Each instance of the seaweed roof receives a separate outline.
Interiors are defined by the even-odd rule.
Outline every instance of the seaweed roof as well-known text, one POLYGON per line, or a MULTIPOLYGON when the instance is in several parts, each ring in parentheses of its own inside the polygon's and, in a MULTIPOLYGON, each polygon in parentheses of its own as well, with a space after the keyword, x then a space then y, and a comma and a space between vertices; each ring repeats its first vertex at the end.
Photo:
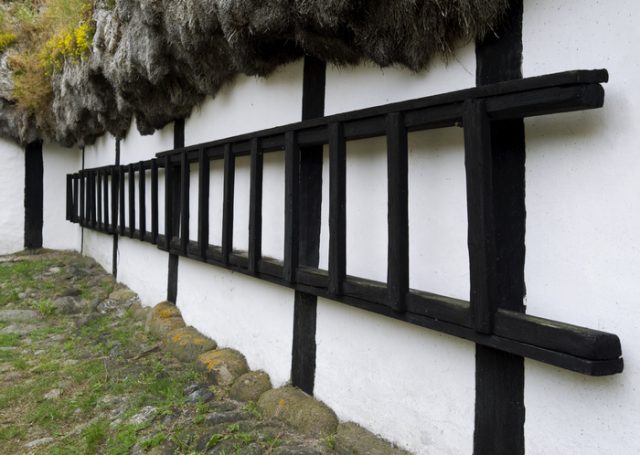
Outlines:
MULTIPOLYGON (((308 54, 341 66, 367 60, 381 66, 400 65, 415 71, 424 69, 435 55, 449 55, 456 46, 483 36, 492 30, 508 8, 509 0, 125 0, 97 0, 90 3, 89 19, 93 33, 88 52, 79 58, 63 58, 49 73, 51 92, 45 104, 34 110, 20 105, 12 88, 16 69, 11 63, 11 53, 20 51, 8 46, 0 57, 0 135, 24 143, 44 137, 66 145, 90 143, 106 131, 120 138, 125 135, 134 116, 140 133, 148 134, 174 120, 185 116, 208 95, 214 96, 222 85, 238 74, 266 76, 278 66, 308 54)), ((47 0, 41 0, 40 10, 47 7, 47 0)))

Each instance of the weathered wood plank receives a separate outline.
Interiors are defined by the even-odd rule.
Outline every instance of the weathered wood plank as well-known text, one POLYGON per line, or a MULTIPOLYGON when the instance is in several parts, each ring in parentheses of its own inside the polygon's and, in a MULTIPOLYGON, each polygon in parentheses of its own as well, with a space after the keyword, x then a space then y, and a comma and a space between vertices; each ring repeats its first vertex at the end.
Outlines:
POLYGON ((401 312, 406 310, 406 297, 409 286, 409 226, 408 203, 408 156, 407 133, 403 121, 403 116, 399 113, 392 113, 387 116, 386 126, 387 134, 388 200, 388 260, 387 287, 388 303, 393 310, 401 312))
POLYGON ((493 319, 496 308, 497 295, 496 270, 496 238, 493 202, 492 150, 490 121, 487 115, 484 100, 470 100, 465 103, 464 126, 466 182, 468 230, 468 240, 470 275, 470 301, 476 329, 481 333, 490 334, 493 328, 493 319))
POLYGON ((158 212, 159 204, 158 197, 158 166, 157 159, 151 159, 151 244, 158 244, 158 231, 159 227, 158 212))
POLYGON ((190 195, 190 165, 187 159, 186 153, 181 153, 181 166, 180 193, 181 197, 180 202, 180 212, 181 216, 180 220, 180 249, 182 254, 186 255, 189 241, 190 229, 190 209, 189 205, 190 195))
POLYGON ((259 140, 255 137, 251 142, 250 184, 249 231, 249 236, 248 243, 249 247, 248 256, 248 266, 250 273, 254 274, 258 272, 259 261, 261 257, 262 245, 262 202, 263 180, 263 156, 259 140))
POLYGON ((223 207, 222 246, 222 260, 225 265, 229 265, 229 257, 233 248, 233 235, 234 213, 234 193, 235 171, 235 158, 231 150, 231 145, 227 143, 224 150, 224 184, 223 207))
POLYGON ((343 291, 342 287, 346 274, 346 145, 343 128, 340 123, 331 123, 329 127, 329 148, 330 160, 329 164, 330 178, 330 184, 329 229, 330 233, 329 248, 329 292, 336 295, 341 295, 343 291))
POLYGON ((146 177, 145 166, 143 162, 138 163, 139 179, 139 189, 138 193, 139 205, 139 239, 143 241, 145 240, 146 228, 146 177))
POLYGON ((199 159, 198 202, 198 246, 199 254, 202 259, 206 260, 209 240, 209 208, 210 186, 210 161, 204 148, 199 148, 199 159))
POLYGON ((284 279, 289 282, 294 282, 298 261, 299 233, 299 186, 300 152, 293 132, 288 132, 285 137, 285 240, 284 263, 284 279))

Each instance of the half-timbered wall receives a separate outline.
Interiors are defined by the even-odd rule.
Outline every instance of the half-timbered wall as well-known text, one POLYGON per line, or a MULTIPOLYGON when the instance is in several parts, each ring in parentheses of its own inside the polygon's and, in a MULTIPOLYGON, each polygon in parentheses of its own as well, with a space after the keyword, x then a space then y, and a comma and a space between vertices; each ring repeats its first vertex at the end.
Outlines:
MULTIPOLYGON (((474 421, 474 401, 475 349, 473 344, 428 331, 415 330, 393 320, 323 299, 318 299, 316 395, 334 407, 340 417, 365 423, 371 429, 423 453, 459 454, 472 452, 474 421), (407 426, 407 422, 415 422, 421 425, 407 426)), ((460 128, 409 133, 409 187, 410 287, 468 299, 469 289, 469 267, 466 237, 467 232, 463 134, 460 128)), ((387 159, 385 138, 377 138, 347 143, 347 274, 386 281, 387 248, 387 159)), ((327 115, 475 86, 475 60, 474 45, 459 51, 449 65, 436 64, 430 73, 417 75, 391 68, 383 70, 369 66, 344 69, 328 67, 325 110, 327 115)), ((324 222, 321 239, 321 264, 327 262, 328 242, 328 222, 324 222)))
MULTIPOLYGON (((103 267, 108 271, 112 270, 113 264, 113 241, 111 237, 85 228, 82 235, 82 252, 92 257, 103 267)), ((109 135, 102 136, 93 144, 84 148, 83 158, 84 168, 88 168, 97 167, 115 164, 115 150, 116 140, 109 135)))
MULTIPOLYGON (((526 119, 526 201, 527 207, 526 260, 527 308, 533 314, 619 334, 626 366, 623 374, 602 378, 589 377, 527 360, 525 364, 526 448, 528 454, 581 453, 637 453, 640 443, 639 337, 640 305, 640 157, 636 130, 640 119, 640 96, 635 87, 639 78, 640 8, 634 0, 615 2, 555 2, 551 0, 525 1, 523 28, 523 73, 525 77, 579 68, 607 68, 610 74, 604 109, 526 119)), ((341 418, 356 421, 418 454, 472 454, 474 440, 475 344, 319 298, 317 310, 315 395, 334 408, 341 418)), ((468 300, 469 291, 463 130, 453 128, 409 134, 409 186, 410 286, 468 300)), ((278 386, 290 380, 294 291, 180 257, 178 269, 177 303, 186 321, 224 345, 243 350, 252 368, 266 370, 278 386)), ((189 145, 297 121, 301 119, 303 66, 301 61, 282 67, 267 79, 241 77, 192 113, 184 125, 184 143, 189 145)), ((386 144, 383 138, 349 142, 347 157, 347 273, 382 281, 386 280, 386 144)), ((476 82, 476 56, 472 44, 458 51, 446 64, 435 61, 429 71, 417 74, 393 68, 383 70, 365 65, 352 68, 327 67, 325 113, 330 114, 474 86, 476 82)), ((64 179, 55 176, 81 160, 82 152, 66 154, 45 143, 45 247, 80 248, 109 270, 113 269, 113 236, 85 229, 81 237, 72 223, 64 223, 64 179)), ((147 306, 167 297, 168 254, 147 243, 119 235, 116 259, 118 278, 140 294, 147 306)), ((263 254, 282 259, 284 246, 284 161, 280 153, 265 154, 263 209, 263 254)), ((2 142, 6 166, 0 168, 3 208, 0 214, 0 251, 21 249, 22 217, 9 217, 5 208, 22 209, 22 185, 8 185, 23 178, 23 151, 2 142)), ((120 164, 136 163, 175 146, 173 125, 152 136, 142 138, 134 127, 120 144, 120 164)), ((234 247, 247 248, 249 215, 249 158, 236 161, 234 247)), ((84 150, 84 168, 116 163, 116 139, 105 137, 84 150)), ((212 161, 210 207, 212 219, 222 216, 222 166, 212 161)), ((328 207, 322 203, 320 267, 328 262, 328 207)), ((220 244, 221 223, 210 223, 210 242, 220 244)), ((198 194, 197 165, 192 166, 191 194, 198 194)), ((324 166, 323 202, 328 200, 328 169, 324 166)), ((197 217, 197 198, 190 199, 191 215, 197 217)), ((197 237, 197 223, 191 222, 192 238, 197 237)))
MULTIPOLYGON (((293 291, 272 285, 254 282, 251 278, 223 270, 210 274, 210 266, 181 258, 179 268, 178 297, 185 320, 201 330, 216 334, 216 340, 223 345, 235 346, 245 354, 252 368, 268 370, 275 384, 281 385, 290 380, 293 320, 293 291)), ((302 60, 278 69, 270 78, 263 80, 247 77, 238 77, 233 85, 222 90, 215 99, 207 101, 198 112, 185 122, 185 145, 196 144, 201 142, 299 121, 301 117, 303 68, 302 60)), ((263 252, 282 259, 284 248, 284 157, 277 153, 265 159, 263 203, 263 252)), ((247 249, 249 217, 249 157, 236 160, 233 242, 234 248, 247 249)), ((220 162, 214 162, 211 169, 210 212, 210 241, 221 243, 222 223, 223 168, 220 162)), ((197 197, 191 198, 191 213, 197 214, 197 197)), ((191 179, 192 194, 197 195, 197 179, 191 179)))
MULTIPOLYGON (((166 299, 167 291, 167 270, 168 258, 166 253, 158 250, 155 246, 142 243, 125 235, 119 235, 117 247, 117 279, 136 291, 144 302, 159 302, 166 299)), ((169 125, 152 136, 141 136, 133 124, 126 138, 120 142, 120 164, 126 165, 153 158, 153 150, 165 150, 173 148, 173 125, 169 125)), ((160 200, 164 200, 164 172, 160 172, 158 178, 159 183, 158 187, 160 200)), ((125 221, 129 221, 129 197, 124 197, 125 207, 124 213, 125 221)), ((150 179, 145 180, 147 200, 151 195, 150 179)), ((146 202, 146 219, 151 220, 151 204, 146 202)), ((164 218, 164 204, 158 204, 159 216, 164 218)), ((136 197, 135 203, 136 213, 140 213, 139 208, 139 201, 136 197)), ((159 232, 164 234, 164 226, 160 222, 159 232)), ((136 190, 140 187, 137 177, 134 182, 136 190)), ((126 192, 130 181, 126 181, 126 192)))

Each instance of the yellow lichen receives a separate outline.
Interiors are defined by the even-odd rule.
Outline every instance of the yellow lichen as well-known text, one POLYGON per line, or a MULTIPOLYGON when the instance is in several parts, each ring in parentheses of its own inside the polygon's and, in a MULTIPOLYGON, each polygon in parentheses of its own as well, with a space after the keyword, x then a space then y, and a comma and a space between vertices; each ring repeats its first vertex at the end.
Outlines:
POLYGON ((199 358, 200 363, 204 364, 207 370, 210 371, 221 364, 221 361, 215 351, 211 351, 200 355, 199 358))
POLYGON ((158 316, 162 319, 164 319, 172 317, 179 315, 178 314, 177 310, 173 308, 162 308, 158 310, 158 316))
POLYGON ((193 337, 192 342, 195 345, 201 346, 206 344, 208 341, 209 340, 201 336, 195 336, 197 337, 193 337))

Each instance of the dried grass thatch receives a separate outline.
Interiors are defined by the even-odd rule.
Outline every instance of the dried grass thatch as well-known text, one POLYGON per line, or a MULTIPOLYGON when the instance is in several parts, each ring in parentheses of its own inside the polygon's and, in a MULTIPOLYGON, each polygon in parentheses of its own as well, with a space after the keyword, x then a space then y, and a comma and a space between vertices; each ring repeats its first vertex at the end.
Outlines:
MULTIPOLYGON (((0 134, 24 142, 43 135, 64 144, 87 143, 107 131, 119 137, 125 134, 134 115, 141 133, 148 134, 177 118, 186 116, 207 95, 215 95, 221 85, 238 73, 265 76, 279 65, 308 54, 341 65, 370 60, 381 66, 401 65, 416 71, 424 68, 435 55, 447 55, 457 45, 482 36, 493 28, 508 8, 509 0, 271 0, 96 0, 93 11, 95 30, 91 53, 81 61, 67 61, 51 78, 53 94, 49 112, 20 112, 6 90, 0 90, 0 134)), ((10 70, 0 61, 0 89, 10 70)))

